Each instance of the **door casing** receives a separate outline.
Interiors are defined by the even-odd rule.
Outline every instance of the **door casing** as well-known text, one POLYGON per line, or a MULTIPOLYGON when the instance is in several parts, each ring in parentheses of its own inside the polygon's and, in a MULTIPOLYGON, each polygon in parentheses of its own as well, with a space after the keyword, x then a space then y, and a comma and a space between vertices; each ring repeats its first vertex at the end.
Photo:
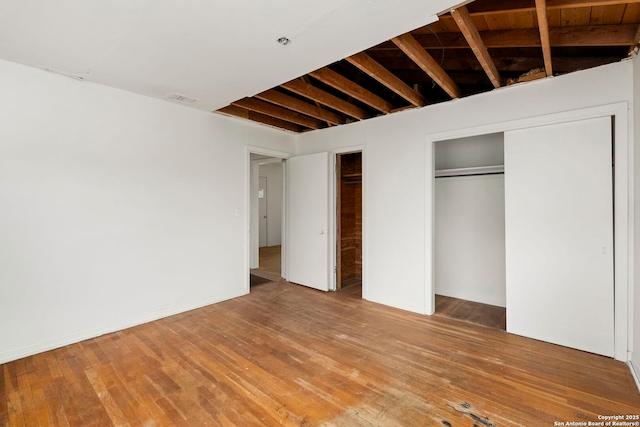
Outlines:
MULTIPOLYGON (((246 293, 250 293, 250 270, 252 267, 252 257, 257 257, 257 253, 252 255, 252 251, 258 249, 258 221, 257 212, 253 213, 251 200, 252 192, 252 186, 257 186, 258 175, 258 164, 251 160, 251 155, 255 154, 273 157, 277 161, 282 161, 292 157, 290 153, 253 146, 247 145, 245 155, 246 160, 245 183, 245 203, 244 207, 245 217, 245 260, 243 273, 245 276, 245 289, 246 293), (256 182, 252 182, 252 176, 255 177, 256 182), (254 233, 250 232, 255 229, 254 233)), ((286 227, 287 217, 285 208, 286 202, 286 191, 283 189, 282 212, 282 234, 281 276, 286 278, 286 266, 287 234, 286 227)), ((283 169, 283 186, 284 188, 286 180, 286 162, 284 162, 283 169)), ((242 209, 236 208, 236 216, 242 216, 242 209)))

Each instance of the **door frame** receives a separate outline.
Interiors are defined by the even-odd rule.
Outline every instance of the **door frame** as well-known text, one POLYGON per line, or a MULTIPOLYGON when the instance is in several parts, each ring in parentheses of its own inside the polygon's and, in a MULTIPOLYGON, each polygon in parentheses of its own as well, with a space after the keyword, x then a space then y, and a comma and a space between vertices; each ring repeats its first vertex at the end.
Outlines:
POLYGON ((331 173, 330 198, 331 203, 330 228, 332 234, 331 239, 329 258, 332 262, 330 278, 329 289, 334 291, 337 290, 337 279, 338 253, 337 249, 338 239, 338 220, 337 215, 339 190, 338 192, 339 178, 337 172, 337 161, 339 155, 359 152, 362 153, 362 258, 362 298, 367 300, 366 283, 366 237, 367 222, 366 217, 366 149, 366 145, 357 145, 331 150, 331 160, 333 164, 333 172, 331 173))
POLYGON ((628 323, 632 320, 630 306, 633 300, 633 265, 634 242, 630 237, 634 230, 633 213, 634 204, 632 168, 633 156, 632 136, 629 124, 629 106, 627 102, 621 102, 582 109, 478 126, 428 135, 426 139, 426 149, 425 222, 425 314, 432 315, 435 311, 435 272, 434 251, 435 223, 434 174, 435 170, 434 153, 434 142, 494 133, 609 116, 613 117, 612 135, 615 155, 614 184, 614 354, 614 359, 626 362, 630 360, 630 345, 633 341, 629 335, 633 330, 628 323))
MULTIPOLYGON (((252 154, 268 156, 274 158, 273 162, 282 162, 283 174, 283 187, 281 229, 282 235, 281 268, 281 276, 286 278, 286 272, 287 266, 285 262, 286 258, 287 244, 287 231, 285 225, 287 220, 285 207, 287 195, 286 191, 286 182, 287 176, 286 159, 292 157, 290 153, 255 146, 247 145, 245 152, 245 210, 245 260, 243 273, 245 276, 245 287, 246 293, 250 293, 251 252, 253 248, 251 230, 258 224, 251 224, 255 221, 252 213, 251 192, 252 183, 251 176, 253 167, 257 170, 258 164, 250 159, 252 154)), ((257 228, 254 235, 259 239, 257 228)), ((240 216, 239 210, 236 210, 236 216, 240 216)), ((259 174, 255 174, 257 180, 259 174)))
MULTIPOLYGON (((262 198, 264 201, 264 216, 265 217, 261 218, 261 211, 260 200, 258 203, 258 220, 259 224, 258 229, 258 248, 263 247, 261 244, 262 237, 261 235, 263 227, 261 225, 262 220, 265 219, 264 224, 264 247, 268 246, 268 228, 268 193, 267 189, 268 185, 268 180, 266 176, 262 176, 258 173, 258 195, 260 192, 260 182, 263 178, 265 182, 264 189, 264 194, 262 198)), ((265 164, 258 161, 258 166, 265 164)))

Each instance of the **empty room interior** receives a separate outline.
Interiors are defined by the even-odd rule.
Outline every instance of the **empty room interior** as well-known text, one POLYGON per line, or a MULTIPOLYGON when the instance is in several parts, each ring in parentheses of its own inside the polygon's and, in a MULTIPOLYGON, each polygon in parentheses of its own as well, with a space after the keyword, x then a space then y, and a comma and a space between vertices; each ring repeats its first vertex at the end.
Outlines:
POLYGON ((0 24, 0 426, 278 426, 501 426, 640 425, 640 248, 640 201, 640 147, 640 0, 469 0, 197 1, 2 1, 0 24))

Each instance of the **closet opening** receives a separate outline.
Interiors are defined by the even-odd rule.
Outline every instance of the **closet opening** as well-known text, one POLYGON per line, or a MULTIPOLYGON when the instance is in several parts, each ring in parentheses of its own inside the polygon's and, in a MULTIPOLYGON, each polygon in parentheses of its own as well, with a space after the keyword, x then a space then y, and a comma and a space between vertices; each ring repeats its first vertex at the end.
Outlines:
POLYGON ((362 152, 353 152, 351 153, 337 154, 336 161, 336 227, 337 231, 336 246, 336 289, 352 292, 361 298, 362 293, 362 152))
POLYGON ((482 324, 506 331, 505 193, 504 184, 504 132, 485 135, 435 142, 435 251, 434 255, 435 269, 435 313, 439 315, 482 324))

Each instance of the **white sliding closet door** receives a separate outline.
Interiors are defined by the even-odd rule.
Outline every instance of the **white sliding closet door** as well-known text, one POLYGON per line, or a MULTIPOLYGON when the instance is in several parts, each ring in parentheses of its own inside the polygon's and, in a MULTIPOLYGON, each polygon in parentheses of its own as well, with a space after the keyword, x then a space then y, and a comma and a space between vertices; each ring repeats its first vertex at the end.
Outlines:
POLYGON ((607 356, 614 357, 613 219, 611 119, 607 117, 505 132, 505 221, 506 243, 507 322, 508 332, 607 356))
POLYGON ((329 153, 314 154, 290 158, 288 162, 289 166, 289 222, 290 226, 289 235, 289 281, 324 291, 329 291, 329 153))

